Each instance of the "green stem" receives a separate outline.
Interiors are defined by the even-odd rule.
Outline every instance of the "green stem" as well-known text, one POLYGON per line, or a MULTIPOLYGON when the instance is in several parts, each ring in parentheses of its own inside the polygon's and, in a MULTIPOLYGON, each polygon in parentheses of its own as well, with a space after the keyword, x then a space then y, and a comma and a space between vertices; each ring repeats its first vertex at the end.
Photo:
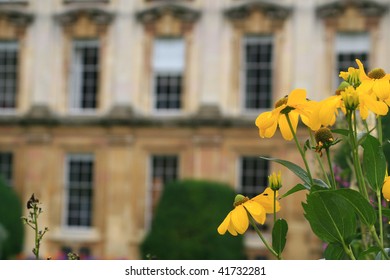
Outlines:
POLYGON ((370 231, 371 235, 375 238, 374 239, 378 245, 382 253, 382 258, 386 258, 384 259, 389 260, 389 256, 388 255, 381 244, 381 241, 377 234, 377 233, 374 226, 372 226, 370 227, 370 231))
POLYGON ((39 258, 39 239, 38 222, 38 208, 35 206, 34 205, 33 212, 34 212, 33 217, 33 221, 35 232, 35 243, 34 254, 36 259, 38 260, 39 258))
POLYGON ((332 189, 336 189, 336 182, 333 169, 331 160, 330 155, 329 148, 324 149, 326 150, 327 159, 329 167, 329 171, 331 175, 332 182, 331 187, 332 185, 332 189))
POLYGON ((273 211, 274 225, 276 222, 276 190, 273 190, 274 194, 273 201, 273 211))
POLYGON ((288 114, 285 114, 290 130, 292 134, 297 147, 304 162, 308 175, 311 185, 314 185, 313 179, 311 174, 310 169, 303 150, 299 143, 298 139, 292 125, 290 118, 288 114))
POLYGON ((377 119, 377 123, 378 139, 379 140, 381 147, 383 143, 383 137, 382 124, 382 120, 381 116, 378 115, 377 119))
POLYGON ((277 253, 268 243, 263 236, 261 232, 258 228, 255 221, 248 211, 247 212, 249 219, 250 223, 262 241, 266 247, 278 260, 282 260, 282 256, 277 253))
POLYGON ((356 120, 355 111, 353 111, 353 115, 350 111, 347 114, 347 119, 350 132, 349 137, 351 148, 352 149, 353 163, 358 184, 359 191, 368 201, 368 195, 364 177, 362 169, 358 152, 357 132, 356 129, 356 120), (354 119, 352 122, 352 118, 354 119))
POLYGON ((343 245, 344 250, 351 259, 352 260, 356 260, 356 259, 350 247, 347 247, 343 239, 342 243, 342 247, 343 245))
POLYGON ((378 217, 379 223, 379 236, 381 247, 382 249, 384 244, 383 233, 383 229, 382 212, 382 202, 381 191, 379 188, 376 192, 378 204, 378 213, 379 219, 378 217))
MULTIPOLYGON (((323 178, 325 179, 328 186, 331 186, 331 183, 328 176, 326 172, 322 161, 321 158, 318 153, 315 153, 315 155, 316 159, 319 164, 320 167, 323 174, 323 178)), ((311 144, 314 146, 316 142, 314 138, 314 136, 311 130, 309 129, 308 128, 311 140, 311 144)))

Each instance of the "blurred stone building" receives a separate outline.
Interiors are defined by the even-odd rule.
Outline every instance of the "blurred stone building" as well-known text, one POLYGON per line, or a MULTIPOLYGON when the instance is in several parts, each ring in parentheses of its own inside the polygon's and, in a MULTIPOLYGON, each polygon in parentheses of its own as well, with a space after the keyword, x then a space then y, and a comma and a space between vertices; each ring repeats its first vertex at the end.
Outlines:
MULTIPOLYGON (((42 247, 44 256, 69 250, 100 258, 140 258, 138 247, 149 227, 160 192, 166 182, 181 178, 205 178, 229 183, 239 192, 251 197, 264 190, 269 172, 282 170, 285 190, 300 182, 293 174, 280 166, 263 160, 260 156, 276 157, 301 163, 293 142, 284 142, 278 131, 272 139, 260 139, 254 121, 259 113, 273 107, 274 102, 296 88, 307 88, 309 98, 317 100, 332 94, 338 81, 338 71, 354 64, 354 59, 359 58, 369 65, 390 69, 390 34, 387 29, 390 24, 389 1, 357 1, 283 0, 276 1, 206 0, 0 0, 0 172, 26 202, 33 192, 44 203, 40 223, 50 228, 42 247)), ((321 257, 322 245, 313 235, 303 215, 301 203, 305 193, 298 193, 282 201, 281 215, 290 223, 285 259, 315 259, 321 257)), ((245 236, 248 258, 269 258, 257 237, 250 233, 245 236)), ((32 232, 28 232, 24 252, 29 255, 33 246, 32 232)), ((298 132, 305 141, 306 129, 298 132)))

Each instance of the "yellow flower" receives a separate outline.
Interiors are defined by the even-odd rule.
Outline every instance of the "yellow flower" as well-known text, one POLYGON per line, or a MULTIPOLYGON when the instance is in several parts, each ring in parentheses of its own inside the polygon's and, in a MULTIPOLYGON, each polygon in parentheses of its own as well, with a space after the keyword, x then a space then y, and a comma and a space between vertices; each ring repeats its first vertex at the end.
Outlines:
MULTIPOLYGON (((260 224, 264 224, 266 217, 266 213, 273 213, 273 193, 274 193, 271 189, 267 188, 263 193, 259 195, 254 198, 250 199, 241 195, 237 195, 235 199, 234 207, 236 207, 231 211, 230 211, 226 217, 220 225, 217 230, 219 234, 223 235, 227 231, 234 236, 245 233, 249 225, 248 213, 253 217, 256 222, 260 224)), ((276 201, 276 211, 279 211, 280 207, 279 203, 280 202, 276 201)))
POLYGON ((305 124, 314 130, 319 124, 316 123, 314 118, 311 118, 312 112, 315 105, 315 101, 308 101, 306 98, 306 91, 303 89, 296 89, 291 92, 289 96, 286 96, 276 102, 274 110, 262 113, 257 117, 255 123, 259 130, 259 134, 261 138, 270 138, 274 135, 277 128, 279 126, 283 138, 287 140, 292 140, 293 136, 286 117, 288 115, 294 132, 295 134, 297 128, 299 116, 305 124))
POLYGON ((388 201, 390 200, 390 176, 386 176, 385 180, 384 181, 382 189, 382 193, 385 199, 388 201))
POLYGON ((360 60, 356 59, 358 65, 360 70, 360 76, 361 84, 358 90, 364 93, 369 93, 374 92, 375 96, 382 100, 387 100, 390 96, 390 74, 386 74, 384 70, 380 68, 376 68, 371 71, 367 75, 364 69, 364 67, 360 60))
POLYGON ((368 117, 369 112, 373 112, 377 115, 386 115, 388 111, 388 107, 384 101, 378 100, 376 96, 361 92, 357 90, 352 86, 348 86, 342 90, 338 91, 337 90, 338 94, 327 98, 324 100, 319 102, 318 115, 319 113, 319 122, 324 126, 332 126, 335 122, 338 114, 338 110, 341 109, 345 115, 346 109, 353 110, 358 109, 363 120, 368 117))

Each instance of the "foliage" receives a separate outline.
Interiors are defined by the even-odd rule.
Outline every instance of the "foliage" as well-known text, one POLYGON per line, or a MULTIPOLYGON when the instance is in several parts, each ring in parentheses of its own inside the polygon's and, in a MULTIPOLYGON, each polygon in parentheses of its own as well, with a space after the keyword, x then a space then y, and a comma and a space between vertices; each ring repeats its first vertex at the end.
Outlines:
POLYGON ((23 248, 24 232, 23 224, 20 218, 22 214, 22 209, 21 202, 18 196, 13 188, 8 186, 2 178, 0 181, 0 227, 2 227, 2 234, 5 238, 3 242, 0 239, 0 259, 10 259, 14 258, 17 254, 21 253, 23 248))
POLYGON ((225 213, 231 209, 231 204, 227 202, 232 200, 235 194, 231 187, 220 183, 197 180, 184 180, 171 183, 165 186, 151 226, 151 229, 141 246, 141 250, 144 258, 171 259, 243 259, 243 242, 242 238, 235 238, 228 236, 219 237, 216 228, 221 219, 224 217, 225 213))

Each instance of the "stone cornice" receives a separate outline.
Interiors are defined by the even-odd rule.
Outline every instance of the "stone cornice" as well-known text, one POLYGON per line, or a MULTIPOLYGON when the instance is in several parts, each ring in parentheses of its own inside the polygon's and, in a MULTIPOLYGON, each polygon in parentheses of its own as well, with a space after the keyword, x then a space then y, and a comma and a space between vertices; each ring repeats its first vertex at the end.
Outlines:
POLYGON ((69 9, 55 16, 56 19, 63 25, 68 25, 74 23, 81 15, 85 15, 92 20, 95 24, 100 25, 107 25, 112 21, 114 17, 113 13, 106 11, 106 10, 94 7, 95 8, 89 7, 74 7, 76 8, 69 9))
POLYGON ((0 17, 3 16, 7 18, 7 20, 16 26, 20 27, 24 27, 30 24, 33 20, 33 15, 24 11, 20 9, 15 9, 8 7, 0 7, 0 17))
POLYGON ((158 5, 139 11, 136 15, 138 20, 143 23, 147 23, 152 22, 158 19, 166 13, 170 13, 176 18, 184 22, 189 22, 191 23, 196 21, 200 17, 200 13, 199 11, 184 5, 169 3, 166 3, 158 5))
POLYGON ((388 9, 386 5, 381 4, 374 1, 366 0, 344 0, 342 1, 336 1, 318 6, 316 9, 317 15, 322 18, 328 18, 337 17, 343 14, 346 8, 350 6, 356 7, 361 14, 368 17, 379 17, 383 15, 388 9))
POLYGON ((105 116, 71 116, 45 115, 36 114, 33 118, 30 113, 23 116, 13 115, 0 115, 0 126, 18 126, 27 127, 38 126, 57 127, 61 126, 74 127, 84 127, 88 126, 101 127, 124 126, 135 127, 183 127, 187 128, 196 127, 219 127, 223 128, 234 127, 254 127, 254 121, 255 117, 250 118, 246 117, 237 117, 217 116, 219 117, 194 115, 189 116, 169 117, 164 118, 156 116, 139 116, 135 115, 130 118, 113 118, 109 115, 105 116))
POLYGON ((230 7, 226 9, 224 13, 226 17, 232 20, 239 20, 247 18, 253 10, 260 10, 268 17, 272 19, 279 20, 284 20, 288 17, 291 12, 291 8, 276 4, 266 1, 260 0, 252 1, 230 7))

